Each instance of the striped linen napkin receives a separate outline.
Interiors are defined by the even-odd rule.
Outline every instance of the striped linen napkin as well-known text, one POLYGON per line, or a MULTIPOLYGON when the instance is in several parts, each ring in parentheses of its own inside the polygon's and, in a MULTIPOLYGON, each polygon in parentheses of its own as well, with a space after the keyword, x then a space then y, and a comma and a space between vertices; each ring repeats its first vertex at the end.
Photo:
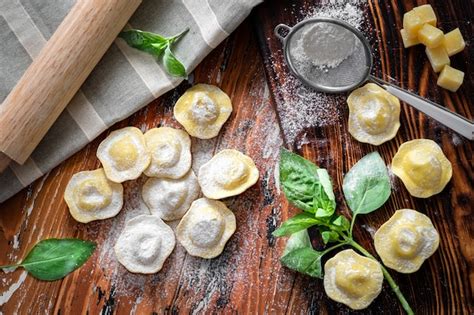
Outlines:
MULTIPOLYGON (((153 57, 127 46, 123 40, 117 39, 113 44, 27 161, 24 165, 13 164, 0 175, 0 202, 4 201, 46 173, 83 147, 110 126, 132 114, 156 98, 177 86, 183 80, 169 77, 153 57)), ((195 68, 207 54, 232 32, 261 0, 144 0, 129 22, 129 27, 145 30, 168 36, 177 34, 187 28, 191 29, 183 39, 174 46, 175 53, 189 71, 195 68)), ((50 0, 46 1, 28 0, 1 0, 0 5, 0 103, 4 100, 24 72, 74 4, 76 0, 50 0)))

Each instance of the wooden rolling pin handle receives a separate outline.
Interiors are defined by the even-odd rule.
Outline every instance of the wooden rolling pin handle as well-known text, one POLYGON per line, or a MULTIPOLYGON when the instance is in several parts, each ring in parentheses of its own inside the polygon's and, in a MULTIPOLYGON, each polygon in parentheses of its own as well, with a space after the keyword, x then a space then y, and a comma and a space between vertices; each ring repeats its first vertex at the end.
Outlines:
MULTIPOLYGON (((17 162, 23 164, 67 105, 104 54, 141 2, 141 0, 77 0, 77 2, 13 89, 0 107, 0 152, 17 162)), ((5 167, 6 159, 2 158, 1 166, 5 167)))

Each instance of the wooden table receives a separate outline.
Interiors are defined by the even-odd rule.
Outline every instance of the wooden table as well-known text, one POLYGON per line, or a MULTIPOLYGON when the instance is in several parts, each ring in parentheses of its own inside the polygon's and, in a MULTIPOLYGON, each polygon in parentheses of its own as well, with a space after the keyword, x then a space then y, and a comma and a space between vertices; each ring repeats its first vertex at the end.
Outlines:
MULTIPOLYGON (((97 241, 97 251, 84 266, 61 281, 43 282, 28 276, 22 270, 0 275, 0 314, 37 314, 116 313, 121 314, 238 312, 243 313, 351 313, 347 307, 329 300, 324 292, 322 281, 297 274, 281 266, 278 260, 286 240, 271 237, 271 232, 284 220, 299 211, 288 205, 276 182, 278 151, 283 143, 328 170, 333 179, 340 212, 349 215, 341 193, 342 178, 351 166, 365 154, 378 149, 388 165, 401 143, 418 138, 431 138, 439 144, 453 165, 453 178, 443 192, 429 199, 418 199, 410 196, 399 179, 394 178, 392 196, 380 210, 359 218, 354 237, 374 253, 371 234, 399 208, 416 209, 430 216, 441 237, 439 250, 415 273, 410 275, 392 274, 414 309, 420 314, 448 313, 473 314, 473 290, 474 274, 472 194, 473 190, 472 143, 448 130, 429 118, 406 105, 402 104, 401 127, 395 139, 378 147, 356 142, 347 132, 347 110, 344 96, 325 96, 324 114, 329 116, 322 125, 314 116, 315 127, 308 126, 300 130, 289 130, 285 107, 299 97, 305 97, 309 107, 313 102, 321 102, 321 97, 298 89, 281 88, 294 83, 283 61, 280 44, 272 34, 273 26, 282 22, 293 25, 316 4, 309 1, 267 1, 225 41, 206 58, 193 74, 193 81, 216 84, 231 96, 235 110, 219 136, 212 141, 192 141, 196 165, 209 158, 213 153, 225 148, 235 148, 251 156, 261 172, 260 181, 244 194, 224 201, 236 214, 238 227, 221 256, 211 261, 190 257, 179 244, 160 273, 148 276, 131 274, 116 261, 112 248, 126 220, 145 210, 139 206, 140 181, 125 183, 125 205, 120 214, 112 219, 82 225, 73 220, 62 197, 67 182, 74 173, 100 166, 95 154, 98 145, 110 131, 106 132, 86 147, 39 180, 0 206, 0 264, 19 261, 37 241, 52 237, 74 237, 97 241)), ((442 28, 448 30, 459 26, 470 44, 452 63, 467 73, 464 85, 457 93, 449 93, 435 86, 436 76, 432 71, 421 47, 403 50, 398 32, 402 22, 402 13, 413 7, 413 1, 372 1, 362 6, 364 12, 363 31, 370 38, 375 58, 374 74, 392 78, 395 82, 472 119, 474 82, 470 60, 474 58, 472 31, 472 1, 432 1, 442 28)), ((145 130, 159 125, 178 126, 172 115, 172 105, 191 83, 184 84, 156 100, 130 118, 115 125, 111 130, 131 125, 145 130)), ((382 292, 364 314, 402 313, 398 301, 385 283, 382 292)))

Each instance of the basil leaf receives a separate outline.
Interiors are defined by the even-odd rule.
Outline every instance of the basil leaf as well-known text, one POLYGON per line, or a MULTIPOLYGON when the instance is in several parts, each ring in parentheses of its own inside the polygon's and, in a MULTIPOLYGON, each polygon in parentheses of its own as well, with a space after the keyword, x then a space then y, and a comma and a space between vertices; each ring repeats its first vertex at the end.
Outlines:
POLYGON ((83 265, 92 254, 96 248, 96 244, 92 242, 75 239, 47 239, 36 244, 23 261, 19 265, 27 270, 30 274, 36 278, 49 281, 61 279, 76 269, 83 265))
POLYGON ((153 55, 157 57, 161 55, 164 50, 168 45, 167 39, 157 34, 152 33, 148 32, 144 32, 139 30, 129 30, 123 31, 119 34, 119 37, 125 40, 129 46, 144 51, 153 55))
POLYGON ((296 154, 282 148, 280 151, 280 162, 279 166, 280 170, 280 184, 285 195, 289 202, 304 211, 314 213, 314 196, 315 190, 319 182, 316 174, 317 166, 313 163, 296 154))
POLYGON ((167 46, 164 53, 163 57, 163 61, 166 71, 171 75, 179 77, 185 77, 186 75, 186 71, 184 66, 173 54, 169 46, 167 46))
POLYGON ((288 239, 283 255, 280 260, 282 264, 291 269, 308 275, 314 277, 322 278, 322 273, 321 258, 323 254, 313 249, 310 240, 307 230, 302 230, 295 233, 288 239))
POLYGON ((374 152, 367 155, 357 162, 344 177, 343 184, 343 191, 347 204, 354 214, 367 214, 379 208, 386 202, 390 195, 391 191, 389 176, 384 162, 378 152, 374 152))
POLYGON ((280 261, 284 265, 289 268, 307 275, 318 278, 322 278, 323 276, 322 272, 321 259, 323 255, 322 252, 319 252, 311 248, 301 248, 290 252, 282 257, 280 261))
POLYGON ((299 231, 303 230, 315 225, 319 222, 313 215, 306 213, 298 214, 284 222, 279 228, 272 233, 275 237, 287 236, 299 231))
POLYGON ((339 240, 339 235, 337 232, 333 231, 323 231, 322 233, 321 231, 321 236, 324 243, 325 244, 327 244, 331 242, 335 242, 339 240))
POLYGON ((349 231, 350 227, 350 223, 348 219, 345 217, 341 215, 337 215, 339 216, 333 216, 333 218, 331 220, 331 227, 335 230, 343 232, 345 231, 349 231))
POLYGON ((290 252, 301 248, 312 248, 312 245, 307 230, 303 230, 296 232, 289 237, 286 244, 283 254, 283 256, 284 256, 290 252))
POLYGON ((163 63, 166 71, 173 76, 186 77, 186 73, 185 68, 181 62, 175 57, 171 50, 171 45, 180 39, 183 35, 187 33, 189 29, 187 29, 182 32, 174 36, 166 38, 160 35, 154 33, 137 30, 130 30, 124 31, 119 34, 119 37, 124 39, 128 45, 135 48, 153 55, 158 58, 163 55, 163 63))

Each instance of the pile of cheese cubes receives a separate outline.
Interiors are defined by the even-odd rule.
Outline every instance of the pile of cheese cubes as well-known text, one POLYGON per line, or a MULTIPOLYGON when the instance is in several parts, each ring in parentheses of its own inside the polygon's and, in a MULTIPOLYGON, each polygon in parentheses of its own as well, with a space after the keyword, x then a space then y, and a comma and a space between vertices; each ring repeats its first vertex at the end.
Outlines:
POLYGON ((419 6, 410 11, 405 13, 403 19, 403 29, 400 30, 404 46, 406 48, 419 44, 426 45, 426 54, 435 72, 441 72, 437 82, 438 85, 455 93, 462 83, 464 78, 464 72, 451 67, 449 57, 462 51, 466 45, 458 27, 445 35, 442 30, 436 28, 437 18, 431 5, 427 4, 419 6))

